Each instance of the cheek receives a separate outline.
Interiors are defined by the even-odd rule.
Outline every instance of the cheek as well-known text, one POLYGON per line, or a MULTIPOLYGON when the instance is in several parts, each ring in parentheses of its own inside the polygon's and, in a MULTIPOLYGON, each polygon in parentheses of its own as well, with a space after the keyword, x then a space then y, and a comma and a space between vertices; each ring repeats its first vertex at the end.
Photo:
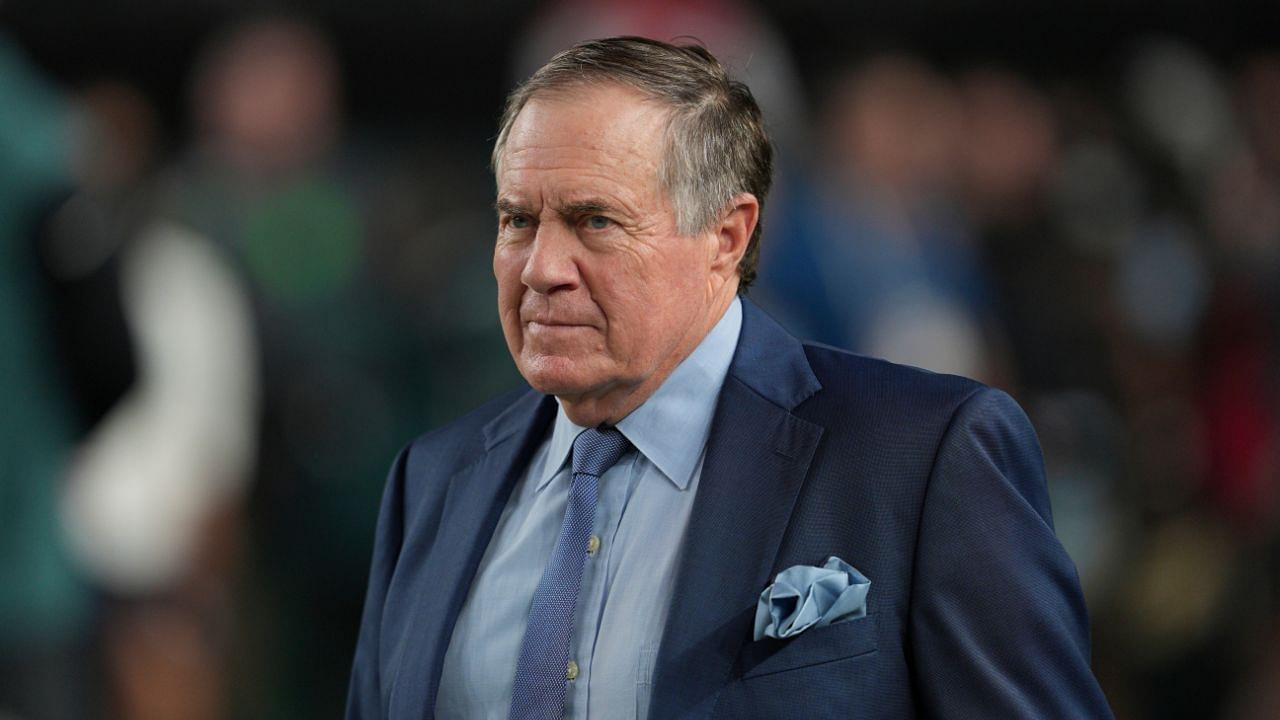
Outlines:
POLYGON ((626 284, 612 283, 611 293, 614 306, 625 310, 619 315, 627 322, 618 324, 624 328, 619 349, 635 360, 648 363, 656 356, 665 356, 686 330, 691 322, 704 312, 707 300, 705 274, 697 263, 706 261, 690 252, 673 253, 630 273, 626 284))
POLYGON ((493 260, 493 271, 498 286, 500 303, 505 307, 505 300, 509 300, 513 297, 518 300, 522 292, 523 286, 520 279, 524 265, 524 257, 520 249, 509 245, 500 244, 495 249, 493 260))
POLYGON ((688 246, 682 248, 683 252, 667 255, 661 264, 654 267, 651 286, 661 292, 653 299, 656 303, 667 308, 668 312, 680 314, 696 312, 704 306, 708 298, 706 292, 709 267, 705 256, 690 242, 688 246))
POLYGON ((514 341, 513 333, 518 336, 519 326, 519 307, 523 294, 524 286, 520 279, 524 263, 520 253, 509 246, 499 245, 495 250, 493 262, 493 270, 498 290, 498 308, 503 329, 509 342, 514 341))

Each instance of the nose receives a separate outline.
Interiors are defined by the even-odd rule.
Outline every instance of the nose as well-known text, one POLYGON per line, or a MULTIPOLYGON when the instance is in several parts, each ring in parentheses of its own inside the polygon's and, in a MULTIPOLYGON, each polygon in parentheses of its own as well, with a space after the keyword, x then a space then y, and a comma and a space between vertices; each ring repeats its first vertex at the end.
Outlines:
POLYGON ((521 276, 522 284, 541 294, 549 294, 556 291, 576 289, 581 281, 575 256, 577 241, 572 233, 559 222, 544 222, 539 225, 521 276))

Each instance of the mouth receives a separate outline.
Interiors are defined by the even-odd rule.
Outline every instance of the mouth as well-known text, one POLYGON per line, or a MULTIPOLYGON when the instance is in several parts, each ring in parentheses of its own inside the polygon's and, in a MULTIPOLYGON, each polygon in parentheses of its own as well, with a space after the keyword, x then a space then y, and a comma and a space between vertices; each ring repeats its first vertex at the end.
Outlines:
POLYGON ((595 327, 590 324, 561 322, 542 320, 530 320, 525 322, 526 327, 532 331, 549 331, 579 329, 590 329, 595 327))
POLYGON ((528 326, 538 326, 552 328, 562 327, 566 328, 579 327, 595 327, 594 323, 583 321, 576 321, 572 318, 562 315, 554 316, 549 313, 538 312, 534 313, 523 314, 521 319, 524 324, 528 326))

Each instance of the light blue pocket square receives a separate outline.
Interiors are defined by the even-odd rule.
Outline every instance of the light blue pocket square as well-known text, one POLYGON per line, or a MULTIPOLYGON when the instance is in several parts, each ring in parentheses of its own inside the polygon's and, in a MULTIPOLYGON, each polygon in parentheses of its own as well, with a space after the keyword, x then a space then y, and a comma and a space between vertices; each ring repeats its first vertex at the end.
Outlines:
POLYGON ((795 565, 777 574, 774 581, 760 595, 755 616, 754 639, 771 638, 789 638, 811 627, 819 627, 842 621, 860 618, 866 615, 866 599, 871 582, 857 570, 839 558, 832 555, 822 567, 795 565))

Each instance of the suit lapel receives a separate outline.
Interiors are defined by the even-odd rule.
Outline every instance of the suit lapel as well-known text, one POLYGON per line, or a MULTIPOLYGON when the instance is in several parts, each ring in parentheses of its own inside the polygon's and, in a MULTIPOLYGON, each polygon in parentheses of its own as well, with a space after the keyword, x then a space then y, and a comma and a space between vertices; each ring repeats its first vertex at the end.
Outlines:
POLYGON ((773 565, 793 507, 823 429, 791 414, 790 410, 820 389, 799 343, 744 298, 743 326, 736 353, 719 399, 673 591, 669 615, 656 662, 649 718, 698 717, 709 713, 721 688, 729 681, 736 655, 751 634, 757 597, 773 576, 773 565))
POLYGON ((390 717, 433 717, 444 656, 459 614, 482 557, 515 484, 522 475, 555 414, 555 399, 531 391, 483 428, 485 451, 479 461, 452 477, 441 515, 441 527, 432 542, 425 568, 430 568, 415 586, 414 595, 419 601, 409 632, 413 637, 403 644, 408 655, 398 665, 400 671, 390 697, 390 717), (406 677, 406 671, 417 677, 406 677))

